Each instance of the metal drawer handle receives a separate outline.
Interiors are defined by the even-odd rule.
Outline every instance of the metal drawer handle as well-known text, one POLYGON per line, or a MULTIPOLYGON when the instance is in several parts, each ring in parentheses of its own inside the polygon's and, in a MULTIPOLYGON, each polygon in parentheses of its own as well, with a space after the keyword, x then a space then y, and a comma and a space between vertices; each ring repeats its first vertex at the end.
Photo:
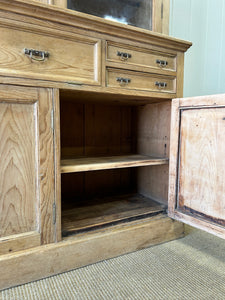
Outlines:
POLYGON ((160 67, 164 67, 168 65, 168 62, 164 60, 157 59, 156 61, 157 65, 158 63, 160 67))
POLYGON ((129 57, 130 58, 133 56, 131 54, 123 52, 117 51, 117 56, 119 56, 122 61, 127 61, 129 57))
POLYGON ((167 87, 167 83, 165 82, 160 82, 156 81, 155 84, 157 86, 160 88, 164 88, 167 87))
POLYGON ((116 81, 120 83, 121 87, 122 86, 126 85, 131 82, 131 79, 127 78, 118 77, 117 76, 116 81))
POLYGON ((33 49, 26 49, 25 47, 24 52, 25 54, 30 56, 31 59, 37 61, 44 61, 46 57, 47 58, 48 58, 50 54, 46 51, 42 51, 33 49), (37 58, 38 57, 40 58, 37 58))

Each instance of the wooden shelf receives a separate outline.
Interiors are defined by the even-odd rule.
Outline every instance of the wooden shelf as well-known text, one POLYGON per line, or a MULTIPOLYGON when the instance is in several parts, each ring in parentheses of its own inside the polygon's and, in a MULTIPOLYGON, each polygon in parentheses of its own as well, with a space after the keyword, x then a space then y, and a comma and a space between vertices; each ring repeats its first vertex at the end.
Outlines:
POLYGON ((123 156, 119 156, 97 157, 85 157, 73 159, 61 159, 61 173, 68 173, 99 170, 110 169, 122 168, 133 167, 137 167, 155 165, 159 165, 168 164, 168 158, 160 158, 143 155, 127 155, 123 156))
POLYGON ((66 236, 85 231, 92 229, 96 229, 100 228, 104 226, 108 226, 123 222, 127 222, 132 220, 154 216, 161 213, 165 212, 166 208, 165 206, 156 202, 149 198, 143 196, 139 194, 125 194, 127 195, 113 196, 104 198, 100 200, 98 199, 92 199, 92 202, 88 205, 83 206, 72 209, 62 211, 62 232, 63 236, 66 236))

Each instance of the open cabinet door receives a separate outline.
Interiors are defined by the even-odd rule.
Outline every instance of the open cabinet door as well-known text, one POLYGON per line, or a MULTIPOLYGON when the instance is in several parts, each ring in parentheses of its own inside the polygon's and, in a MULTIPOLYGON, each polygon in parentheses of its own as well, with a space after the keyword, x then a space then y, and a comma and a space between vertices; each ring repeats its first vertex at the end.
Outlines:
POLYGON ((180 99, 174 99, 172 103, 171 137, 170 160, 169 191, 169 203, 168 214, 170 217, 219 236, 225 238, 225 94, 219 95, 180 99))

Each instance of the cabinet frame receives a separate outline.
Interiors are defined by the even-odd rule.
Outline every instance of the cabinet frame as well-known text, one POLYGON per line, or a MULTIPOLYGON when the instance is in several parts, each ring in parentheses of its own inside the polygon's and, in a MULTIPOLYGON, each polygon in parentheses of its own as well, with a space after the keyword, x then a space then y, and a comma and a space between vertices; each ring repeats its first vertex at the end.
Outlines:
MULTIPOLYGON (((31 78, 24 74, 15 74, 12 66, 11 74, 0 74, 0 87, 5 85, 16 86, 24 91, 29 91, 30 87, 36 87, 43 100, 40 126, 51 128, 52 149, 48 150, 43 138, 42 159, 47 162, 45 166, 49 171, 50 182, 51 187, 47 188, 49 181, 45 180, 45 198, 50 203, 43 203, 41 211, 46 212, 47 218, 42 223, 48 233, 47 223, 51 224, 50 238, 47 233, 43 233, 42 241, 43 245, 31 248, 31 242, 25 250, 0 256, 0 267, 5 270, 0 282, 0 289, 38 279, 92 263, 105 259, 184 236, 183 225, 168 218, 165 212, 147 218, 143 220, 135 220, 114 226, 65 238, 61 242, 61 189, 60 170, 61 166, 60 147, 60 96, 63 100, 71 97, 76 101, 88 101, 102 103, 111 103, 118 105, 138 105, 140 108, 146 104, 153 105, 157 112, 153 117, 157 124, 164 120, 163 114, 167 114, 165 129, 169 131, 169 124, 170 100, 174 97, 182 97, 183 81, 183 66, 184 52, 190 47, 192 43, 165 36, 139 28, 124 25, 51 5, 47 6, 41 2, 24 0, 0 0, 0 26, 43 33, 51 35, 79 36, 84 39, 98 40, 101 70, 99 77, 101 85, 82 84, 73 82, 37 79, 35 75, 31 78), (136 89, 112 88, 106 86, 106 67, 136 72, 141 76, 144 72, 176 78, 176 90, 172 93, 158 91, 136 89), (177 70, 168 70, 157 67, 142 69, 142 65, 129 66, 125 63, 106 62, 106 45, 107 41, 153 52, 173 56, 176 61, 177 70), (49 157, 51 165, 48 169, 47 163, 49 157), (160 114, 162 108, 164 113, 160 114)), ((152 188, 154 194, 160 193, 159 198, 167 198, 168 164, 153 167, 152 175, 157 167, 165 168, 163 179, 166 183, 161 191, 159 182, 161 171, 150 181, 148 189, 152 188)), ((165 153, 165 141, 160 137, 159 143, 157 138, 159 126, 154 126, 153 143, 149 146, 156 155, 161 152, 163 157, 168 157, 168 146, 165 153)), ((141 146, 140 154, 151 154, 147 144, 141 146)), ((168 141, 169 132, 164 138, 168 141)), ((146 113, 143 119, 149 119, 146 113)), ((142 184, 141 189, 145 190, 142 184)), ((149 107, 149 112, 153 111, 149 107)))

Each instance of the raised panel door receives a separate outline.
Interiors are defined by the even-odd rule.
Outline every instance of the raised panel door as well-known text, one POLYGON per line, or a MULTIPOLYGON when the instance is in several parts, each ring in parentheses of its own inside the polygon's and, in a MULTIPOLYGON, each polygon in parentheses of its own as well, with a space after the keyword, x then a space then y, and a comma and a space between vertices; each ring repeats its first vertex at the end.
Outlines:
POLYGON ((51 128, 52 94, 51 90, 20 87, 1 85, 0 88, 0 194, 0 254, 6 253, 40 245, 40 244, 53 242, 55 233, 53 221, 52 210, 54 202, 54 166, 53 143, 53 129, 51 128))

